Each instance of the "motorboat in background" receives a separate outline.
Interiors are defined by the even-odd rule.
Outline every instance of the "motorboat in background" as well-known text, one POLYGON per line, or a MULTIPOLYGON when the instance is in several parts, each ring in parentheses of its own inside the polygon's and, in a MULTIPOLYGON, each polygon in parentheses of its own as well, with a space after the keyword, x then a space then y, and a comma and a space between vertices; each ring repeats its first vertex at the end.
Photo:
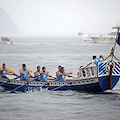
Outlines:
POLYGON ((81 32, 78 33, 78 38, 81 38, 85 41, 91 41, 92 40, 89 34, 81 32))
POLYGON ((2 37, 2 41, 1 39, 0 43, 5 44, 12 44, 12 43, 8 37, 2 37))
POLYGON ((90 36, 93 41, 97 43, 115 43, 117 32, 112 32, 112 33, 100 35, 96 35, 90 36))

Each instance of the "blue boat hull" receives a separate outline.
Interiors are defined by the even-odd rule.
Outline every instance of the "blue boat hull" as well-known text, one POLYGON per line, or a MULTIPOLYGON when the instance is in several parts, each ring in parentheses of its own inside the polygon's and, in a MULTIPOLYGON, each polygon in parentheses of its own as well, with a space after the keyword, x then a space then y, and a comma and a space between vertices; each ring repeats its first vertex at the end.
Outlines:
MULTIPOLYGON (((100 92, 104 92, 103 91, 100 86, 98 81, 97 83, 95 83, 83 85, 68 86, 65 86, 58 89, 59 90, 72 90, 79 91, 92 92, 96 93, 100 92)), ((26 92, 27 91, 40 90, 40 86, 22 86, 21 88, 17 89, 17 91, 26 92)), ((21 86, 19 85, 7 84, 7 83, 2 86, 8 91, 13 90, 13 89, 19 87, 17 86, 21 86)), ((51 90, 57 87, 55 86, 50 86, 46 87, 43 87, 43 89, 44 89, 48 88, 46 89, 51 90)))
MULTIPOLYGON (((99 83, 102 90, 104 91, 110 89, 109 87, 110 83, 110 81, 109 76, 106 76, 98 78, 99 79, 99 83)), ((111 89, 113 89, 119 80, 119 76, 112 76, 111 87, 111 89)))

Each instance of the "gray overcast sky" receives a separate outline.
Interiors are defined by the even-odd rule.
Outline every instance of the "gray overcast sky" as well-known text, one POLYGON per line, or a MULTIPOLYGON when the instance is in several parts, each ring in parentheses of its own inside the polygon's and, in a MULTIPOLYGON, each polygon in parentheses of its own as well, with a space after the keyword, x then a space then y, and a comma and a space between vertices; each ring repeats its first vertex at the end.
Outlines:
POLYGON ((0 8, 6 11, 10 16, 12 20, 17 26, 18 28, 23 34, 28 35, 34 35, 47 36, 45 35, 52 36, 62 36, 67 35, 76 36, 78 32, 95 33, 107 33, 112 32, 111 27, 116 25, 116 23, 119 23, 120 19, 120 0, 0 0, 0 8))

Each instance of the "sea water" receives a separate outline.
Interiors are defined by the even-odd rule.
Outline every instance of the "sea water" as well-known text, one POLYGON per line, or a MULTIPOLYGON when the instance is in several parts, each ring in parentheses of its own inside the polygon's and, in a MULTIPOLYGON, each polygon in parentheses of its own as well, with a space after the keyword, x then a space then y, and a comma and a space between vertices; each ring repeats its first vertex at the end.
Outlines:
MULTIPOLYGON (((0 120, 64 120, 62 119, 71 120, 111 120, 120 120, 120 83, 119 81, 115 88, 111 91, 107 91, 102 94, 93 94, 68 90, 69 91, 55 91, 51 92, 46 90, 31 92, 27 92, 25 93, 19 92, 8 94, 4 94, 5 90, 0 86, 0 120)), ((13 44, 9 45, 5 44, 0 44, 0 64, 6 63, 7 67, 12 69, 18 74, 21 67, 24 62, 27 66, 27 68, 33 71, 32 76, 38 65, 42 67, 45 66, 51 75, 55 76, 55 72, 57 71, 57 67, 60 65, 64 66, 66 72, 72 72, 75 77, 80 65, 84 66, 90 62, 91 62, 93 54, 94 55, 98 56, 102 54, 105 59, 109 55, 113 44, 102 44, 95 43, 91 41, 84 41, 80 38, 62 37, 33 37, 32 38, 26 37, 27 38, 21 37, 12 37, 13 44)), ((120 59, 120 47, 116 44, 115 56, 120 59)))

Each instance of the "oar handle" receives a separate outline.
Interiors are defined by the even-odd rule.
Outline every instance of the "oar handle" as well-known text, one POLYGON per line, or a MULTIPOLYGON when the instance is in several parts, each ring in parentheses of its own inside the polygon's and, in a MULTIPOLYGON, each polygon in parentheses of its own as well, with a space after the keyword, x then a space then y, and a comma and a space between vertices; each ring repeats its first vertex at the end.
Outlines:
POLYGON ((15 74, 14 72, 13 75, 18 76, 20 75, 15 74))
POLYGON ((62 86, 56 87, 50 90, 50 91, 54 91, 59 89, 69 84, 68 82, 67 84, 66 84, 62 86))
POLYGON ((13 80, 20 78, 22 76, 18 76, 12 79, 15 79, 13 80))
POLYGON ((33 79, 30 81, 34 81, 40 77, 37 77, 33 79))
POLYGON ((59 79, 60 78, 55 78, 54 82, 55 81, 58 81, 59 79))

